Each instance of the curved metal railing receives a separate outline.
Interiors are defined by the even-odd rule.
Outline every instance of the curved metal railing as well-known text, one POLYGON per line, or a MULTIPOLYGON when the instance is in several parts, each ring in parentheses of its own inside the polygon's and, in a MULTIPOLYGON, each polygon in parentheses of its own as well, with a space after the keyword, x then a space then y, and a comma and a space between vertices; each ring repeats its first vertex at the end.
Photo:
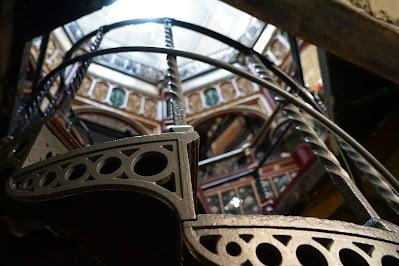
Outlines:
POLYGON ((299 109, 306 112, 312 116, 322 125, 337 137, 341 146, 355 162, 364 173, 374 173, 370 178, 370 182, 377 187, 377 191, 389 204, 389 206, 399 215, 399 182, 382 164, 361 145, 332 121, 328 119, 323 108, 305 88, 296 82, 264 56, 234 40, 216 32, 197 25, 169 18, 157 18, 153 19, 134 19, 103 26, 98 30, 91 32, 75 43, 65 55, 63 62, 40 81, 38 97, 34 98, 33 102, 24 109, 25 113, 29 114, 23 125, 16 128, 25 128, 29 118, 37 115, 45 117, 60 108, 64 97, 72 98, 79 87, 93 57, 109 54, 131 52, 144 52, 165 54, 168 65, 167 76, 168 87, 173 99, 172 103, 175 125, 185 125, 185 115, 182 100, 182 93, 176 61, 176 57, 183 57, 203 62, 228 71, 232 73, 245 78, 269 90, 279 96, 279 100, 283 102, 284 109, 305 135, 305 139, 312 138, 311 142, 317 146, 314 150, 316 154, 327 160, 322 160, 326 166, 328 172, 346 182, 341 182, 341 191, 346 200, 353 201, 354 197, 360 202, 354 209, 368 219, 378 219, 378 216, 354 185, 346 177, 345 171, 340 167, 336 158, 322 143, 316 134, 311 129, 303 117, 299 120, 300 113, 299 109), (185 28, 205 35, 222 42, 236 49, 245 55, 251 58, 255 65, 255 74, 245 71, 230 64, 201 55, 190 52, 174 49, 172 29, 173 26, 185 28), (144 23, 157 23, 165 25, 165 36, 166 48, 142 46, 128 47, 121 47, 98 50, 101 41, 105 34, 115 29, 130 25, 136 25, 144 23), (37 112, 40 105, 40 100, 48 91, 56 77, 61 76, 63 84, 66 67, 78 64, 77 70, 72 78, 71 86, 60 86, 60 90, 52 100, 49 111, 44 113, 37 112), (300 98, 280 88, 270 75, 262 75, 266 70, 270 71, 289 86, 295 94, 299 94, 300 98), (83 55, 75 56, 75 52, 94 37, 89 53, 83 55), (330 163, 337 167, 337 171, 331 169, 330 163))

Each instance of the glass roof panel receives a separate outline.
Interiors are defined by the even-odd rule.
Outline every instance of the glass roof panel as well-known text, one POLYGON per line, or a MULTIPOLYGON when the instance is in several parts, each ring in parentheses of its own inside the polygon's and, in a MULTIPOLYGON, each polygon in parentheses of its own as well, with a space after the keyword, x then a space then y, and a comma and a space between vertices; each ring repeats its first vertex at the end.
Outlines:
MULTIPOLYGON (((199 25, 223 34, 248 46, 252 47, 264 28, 264 23, 249 15, 224 3, 217 0, 144 0, 120 0, 112 4, 65 26, 65 28, 72 40, 76 41, 84 35, 103 25, 134 18, 146 18, 169 17, 199 25)), ((163 78, 163 74, 166 67, 165 56, 160 54, 138 53, 129 53, 131 54, 111 55, 105 56, 97 60, 98 62, 121 71, 154 83, 163 78)), ((145 24, 129 26, 117 29, 107 33, 100 48, 107 48, 121 46, 131 46, 136 45, 164 47, 164 38, 163 25, 149 23, 145 24)), ((231 62, 235 61, 237 53, 233 49, 222 43, 200 34, 182 28, 174 27, 173 29, 175 48, 205 55, 231 62)), ((180 71, 183 79, 199 74, 210 69, 205 64, 197 63, 190 60, 179 58, 178 63, 181 67, 180 71)))

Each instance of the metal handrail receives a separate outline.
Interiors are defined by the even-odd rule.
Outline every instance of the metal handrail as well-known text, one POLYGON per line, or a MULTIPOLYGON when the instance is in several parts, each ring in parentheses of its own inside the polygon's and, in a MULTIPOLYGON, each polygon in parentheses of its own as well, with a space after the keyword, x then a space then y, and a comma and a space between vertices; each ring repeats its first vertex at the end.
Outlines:
POLYGON ((333 133, 342 141, 349 145, 358 156, 364 159, 369 168, 377 170, 380 174, 377 178, 391 188, 390 193, 397 193, 399 190, 399 181, 375 158, 361 145, 326 116, 322 107, 307 90, 296 82, 264 56, 254 51, 250 48, 221 34, 197 25, 168 18, 157 18, 155 19, 136 19, 123 21, 108 25, 102 27, 104 34, 113 29, 133 24, 152 23, 167 23, 171 26, 176 26, 186 28, 208 36, 225 43, 248 56, 254 56, 259 59, 261 63, 295 91, 306 101, 300 99, 288 92, 282 90, 271 80, 263 79, 233 66, 217 60, 193 53, 171 49, 173 45, 168 48, 148 47, 144 46, 140 47, 121 47, 101 50, 72 58, 74 52, 86 41, 95 35, 95 31, 90 33, 75 43, 65 56, 64 61, 44 78, 39 85, 43 85, 52 81, 51 78, 59 74, 67 66, 83 60, 88 60, 96 56, 114 53, 127 52, 142 52, 163 53, 173 57, 180 56, 203 62, 229 71, 245 78, 272 91, 274 93, 281 96, 286 103, 292 103, 312 116, 317 120, 326 128, 333 133), (384 179, 385 177, 389 182, 384 179))
MULTIPOLYGON (((134 25, 146 23, 164 23, 165 20, 169 20, 172 26, 182 27, 206 35, 222 42, 234 48, 247 55, 252 54, 259 58, 262 63, 279 78, 302 96, 306 102, 307 102, 320 113, 325 115, 325 111, 321 103, 314 98, 307 90, 305 87, 299 84, 292 78, 283 71, 265 56, 228 37, 216 32, 194 24, 168 18, 155 18, 151 19, 135 19, 118 22, 104 26, 104 31, 107 32, 117 28, 123 27, 129 25, 134 25)), ((381 178, 381 182, 387 182, 394 190, 399 191, 399 182, 383 165, 358 143, 352 138, 348 138, 349 135, 342 139, 347 142, 350 146, 354 146, 353 149, 357 156, 363 157, 367 161, 368 167, 374 167, 380 174, 381 178)), ((71 49, 72 53, 70 55, 83 43, 90 38, 94 36, 95 30, 78 41, 71 49)), ((67 56, 64 58, 68 59, 70 57, 67 56)), ((350 157, 354 160, 357 158, 350 157)))
POLYGON ((250 73, 231 65, 215 59, 189 52, 172 49, 158 47, 138 46, 132 47, 122 47, 105 49, 98 51, 75 57, 61 64, 50 72, 43 80, 44 82, 60 72, 66 67, 80 61, 94 57, 108 54, 126 52, 147 52, 156 53, 171 54, 203 62, 226 70, 232 73, 243 77, 261 86, 265 87, 284 98, 287 101, 292 103, 312 116, 323 126, 347 143, 352 146, 352 148, 362 156, 377 170, 390 181, 395 190, 399 191, 399 182, 382 164, 359 143, 327 117, 302 100, 281 89, 281 88, 269 81, 261 79, 250 73))

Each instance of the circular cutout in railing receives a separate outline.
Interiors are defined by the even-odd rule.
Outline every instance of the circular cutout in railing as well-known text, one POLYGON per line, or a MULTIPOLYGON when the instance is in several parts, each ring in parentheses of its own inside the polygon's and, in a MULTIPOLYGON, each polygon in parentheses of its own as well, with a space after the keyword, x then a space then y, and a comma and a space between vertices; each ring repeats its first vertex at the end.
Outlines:
POLYGON ((296 255, 300 263, 305 266, 307 265, 318 266, 327 266, 328 264, 326 259, 322 253, 316 248, 310 245, 301 245, 297 248, 296 253, 296 255))
POLYGON ((148 152, 144 153, 138 158, 136 163, 134 166, 134 172, 139 175, 142 176, 152 176, 160 173, 166 168, 168 164, 168 160, 166 156, 160 152, 156 152, 152 151, 153 152, 148 152))
POLYGON ((346 248, 339 251, 339 256, 341 261, 344 266, 368 266, 369 264, 367 262, 361 255, 354 251, 350 249, 346 249, 346 248))
POLYGON ((39 185, 43 187, 47 186, 51 183, 56 179, 56 173, 54 172, 49 172, 49 173, 42 177, 41 178, 39 181, 39 185))
POLYGON ((229 255, 234 256, 239 256, 241 253, 241 249, 240 245, 235 242, 229 242, 226 246, 226 250, 229 255))
POLYGON ((76 180, 83 176, 85 173, 87 168, 86 165, 82 164, 77 164, 67 171, 65 178, 67 180, 76 180))
POLYGON ((267 243, 262 243, 257 246, 256 251, 256 255, 261 262, 266 265, 273 266, 281 265, 282 261, 282 257, 281 253, 274 245, 267 243))
POLYGON ((382 257, 381 261, 381 265, 384 266, 395 266, 399 265, 399 258, 393 257, 394 256, 384 255, 386 256, 382 257))
POLYGON ((122 163, 120 158, 114 157, 111 157, 107 158, 101 162, 100 162, 99 166, 100 170, 99 169, 100 174, 104 174, 105 175, 110 174, 118 170, 120 167, 122 163))
POLYGON ((34 180, 31 178, 28 179, 22 183, 22 189, 27 190, 28 190, 32 187, 34 180))

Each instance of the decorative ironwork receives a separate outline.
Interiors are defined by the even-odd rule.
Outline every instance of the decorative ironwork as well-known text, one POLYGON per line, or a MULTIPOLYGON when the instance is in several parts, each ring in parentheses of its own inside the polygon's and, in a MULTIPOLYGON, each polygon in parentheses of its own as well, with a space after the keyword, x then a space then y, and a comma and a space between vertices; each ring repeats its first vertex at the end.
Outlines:
MULTIPOLYGON (((215 69, 213 66, 196 61, 192 61, 192 62, 187 63, 179 67, 179 71, 182 79, 184 80, 189 79, 202 74, 203 73, 215 69)), ((229 47, 220 51, 213 53, 210 54, 209 57, 226 62, 230 63, 234 63, 237 62, 237 58, 240 52, 235 49, 229 47)))
POLYGON ((399 196, 393 189, 385 179, 372 167, 367 163, 363 157, 362 157, 347 144, 343 141, 339 141, 340 146, 350 158, 354 163, 359 170, 367 175, 368 180, 375 188, 378 193, 387 203, 394 212, 399 215, 399 196))
MULTIPOLYGON (((114 54, 95 58, 94 62, 108 67, 111 66, 115 69, 124 73, 155 84, 162 80, 165 74, 164 70, 160 70, 142 63, 136 61, 121 54, 114 54)), ((244 45, 251 47, 253 46, 264 28, 265 24, 257 19, 252 19, 244 34, 238 38, 238 41, 244 45)), ((193 61, 180 66, 179 67, 179 72, 182 80, 188 79, 213 69, 214 67, 197 61, 193 61)), ((239 53, 237 50, 230 47, 227 47, 219 51, 210 54, 209 57, 226 62, 233 63, 237 61, 237 57, 239 53)), ((71 22, 63 27, 73 42, 77 42, 84 36, 83 31, 77 22, 71 22)))
MULTIPOLYGON (((91 63, 93 59, 89 59, 81 62, 75 65, 73 70, 69 73, 66 80, 62 80, 60 89, 56 93, 55 97, 50 100, 49 108, 47 108, 44 114, 46 116, 53 112, 55 107, 60 101, 60 96, 65 93, 65 99, 63 99, 62 105, 64 105, 59 108, 63 110, 70 107, 70 102, 74 97, 76 93, 79 89, 91 63)), ((89 46, 90 53, 96 51, 99 47, 102 41, 104 36, 104 32, 102 27, 100 27, 96 34, 94 39, 89 46)))
MULTIPOLYGON (((108 67, 111 66, 115 69, 121 72, 132 76, 149 82, 155 84, 161 80, 165 76, 164 71, 155 68, 139 62, 137 62, 132 59, 120 54, 114 54, 112 55, 108 55, 95 58, 94 62, 108 67)), ((64 26, 66 32, 73 42, 77 42, 84 36, 82 30, 77 22, 71 22, 64 26)))
POLYGON ((84 192, 105 189, 113 189, 139 191, 152 195, 168 203, 178 211, 181 219, 195 219, 192 190, 189 156, 195 154, 195 150, 188 151, 187 146, 190 142, 197 141, 198 135, 194 132, 185 132, 183 133, 172 133, 150 136, 144 136, 109 142, 79 149, 30 166, 22 169, 15 174, 9 181, 6 188, 8 194, 16 200, 27 201, 48 200, 84 192))
MULTIPOLYGON (((259 57, 258 72, 261 78, 223 62, 188 52, 173 50, 172 25, 184 25, 228 44, 248 56, 255 55, 251 49, 217 33, 194 25, 170 19, 161 19, 164 24, 167 48, 149 47, 125 47, 102 50, 69 59, 52 71, 41 83, 48 84, 68 66, 83 62, 82 72, 78 71, 73 80, 80 84, 87 69, 85 62, 96 56, 120 52, 151 52, 167 54, 168 72, 168 84, 171 91, 175 125, 185 125, 185 115, 182 100, 180 83, 176 62, 176 56, 183 56, 226 69, 278 94, 284 110, 316 154, 325 165, 326 171, 364 225, 356 225, 349 223, 325 220, 284 216, 256 216, 196 215, 195 208, 196 178, 198 163, 198 134, 188 130, 179 130, 176 126, 178 132, 129 138, 78 149, 20 169, 6 181, 6 192, 13 200, 29 202, 47 201, 80 193, 99 190, 126 190, 148 194, 166 203, 177 212, 184 227, 182 231, 190 251, 203 262, 224 265, 255 265, 259 264, 276 265, 310 265, 316 262, 320 265, 334 264, 353 265, 354 261, 363 265, 380 264, 385 265, 398 264, 399 236, 399 227, 381 219, 363 196, 336 159, 302 115, 300 108, 315 117, 320 123, 334 132, 354 150, 365 157, 364 161, 358 159, 357 164, 372 164, 384 178, 392 178, 390 173, 360 145, 321 113, 314 109, 314 99, 309 98, 303 88, 297 85, 263 57, 259 57), (266 62, 270 70, 287 82, 296 87, 307 103, 277 86, 266 70, 261 61, 266 62)), ((372 177, 381 179, 379 175, 366 169, 372 177)), ((112 25, 103 29, 106 32, 118 26, 112 25)), ((251 170, 241 176, 255 173, 251 170)), ((133 22, 129 21, 117 25, 125 25, 133 22)), ((79 45, 72 47, 72 53, 79 45)))
MULTIPOLYGON (((390 184, 386 181, 384 177, 377 172, 364 158, 349 145, 345 143, 341 138, 337 138, 338 144, 350 158, 361 172, 365 173, 371 183, 376 189, 377 193, 385 200, 393 211, 398 214, 399 212, 399 195, 395 192, 390 184)), ((268 71, 262 63, 256 56, 251 56, 249 60, 253 67, 255 72, 262 78, 275 83, 275 82, 271 77, 270 71, 268 71)), ((294 116, 288 118, 295 120, 295 118, 301 119, 303 121, 295 121, 302 125, 305 121, 297 108, 293 105, 289 105, 285 106, 284 110, 294 116)), ((313 142, 308 138, 308 133, 312 135, 311 139, 317 138, 317 135, 309 125, 307 125, 305 130, 300 126, 296 128, 306 134, 304 140, 313 142), (313 133, 308 132, 309 128, 313 133)), ((323 103, 320 108, 323 112, 325 107, 323 103)), ((320 144, 327 148, 323 142, 317 141, 320 144)), ((284 102, 284 99, 277 97, 278 100, 284 102)), ((322 154, 326 154, 326 152, 322 150, 322 154)), ((346 173, 345 178, 349 177, 346 173)), ((327 153, 331 155, 331 151, 327 153)))
MULTIPOLYGON (((56 77, 52 77, 45 82, 40 82, 36 91, 38 91, 32 96, 32 100, 26 104, 20 106, 16 115, 17 119, 9 135, 11 139, 15 136, 20 133, 31 123, 37 122, 41 119, 49 116, 57 110, 64 110, 69 108, 70 102, 73 99, 81 84, 92 60, 90 59, 78 62, 68 74, 67 80, 63 80, 66 78, 62 75, 61 83, 60 86, 55 93, 51 92, 52 83, 54 82, 56 77), (47 101, 48 103, 44 110, 41 109, 44 101, 47 101)), ((104 32, 101 27, 96 33, 94 40, 91 43, 89 48, 92 53, 98 49, 103 37, 104 32)))
POLYGON ((288 118, 294 122, 298 131, 302 133, 305 142, 309 144, 316 156, 321 160, 325 167, 326 172, 329 174, 333 182, 341 192, 347 202, 352 205, 352 210, 360 216, 363 220, 365 222, 370 219, 379 218, 378 215, 361 193, 351 179, 347 173, 342 167, 332 152, 327 147, 314 130, 304 118, 301 114, 298 108, 291 104, 288 104, 282 108, 287 114, 288 118))
MULTIPOLYGON (((53 75, 70 64, 84 59, 109 53, 122 52, 145 51, 149 52, 166 53, 173 54, 177 56, 182 56, 202 61, 222 68, 230 71, 247 79, 257 83, 261 86, 266 87, 273 91, 274 93, 279 94, 287 100, 295 104, 315 118, 324 126, 341 138, 346 142, 351 144, 354 149, 366 159, 367 159, 370 164, 383 174, 385 178, 389 178, 389 182, 397 188, 398 181, 395 178, 390 172, 357 142, 331 121, 320 113, 301 100, 299 100, 294 96, 282 90, 273 83, 258 78, 233 66, 226 64, 222 62, 188 52, 154 47, 123 47, 119 48, 115 48, 94 52, 90 54, 77 57, 61 65, 52 71, 49 76, 53 75)), ((298 85, 289 78, 285 77, 284 80, 300 88, 298 85)), ((274 67, 270 69, 277 74, 275 75, 282 75, 281 71, 274 67)), ((239 47, 239 44, 233 44, 238 47, 239 47)), ((246 51, 244 47, 242 51, 246 51)), ((201 29, 205 31, 209 30, 201 29)))
MULTIPOLYGON (((342 167, 332 152, 327 147, 303 116, 298 108, 292 104, 285 104, 285 99, 277 96, 274 98, 283 103, 283 109, 286 113, 289 119, 295 123, 297 130, 303 134, 303 138, 310 146, 317 157, 323 162, 326 171, 330 176, 334 184, 340 189, 341 193, 346 199, 346 201, 352 205, 352 210, 357 213, 363 220, 365 222, 371 219, 379 219, 378 215, 361 193, 351 179, 347 173, 342 167)), ((265 78, 273 81, 265 68, 259 60, 253 56, 253 60, 255 63, 255 68, 261 78, 265 78)))
MULTIPOLYGON (((280 88, 273 83, 260 79, 249 73, 228 64, 209 58, 188 52, 162 48, 154 47, 121 47, 119 48, 113 48, 95 52, 90 54, 77 57, 66 62, 50 72, 48 76, 51 76, 58 72, 65 67, 78 61, 97 56, 110 53, 142 51, 160 53, 166 53, 198 60, 204 62, 214 65, 232 72, 249 80, 257 83, 261 86, 269 88, 273 92, 280 95, 286 99, 299 107, 308 113, 316 119, 325 127, 341 138, 346 142, 351 144, 354 149, 379 171, 387 178, 392 185, 395 185, 395 190, 399 185, 395 177, 363 147, 356 141, 326 117, 313 108, 308 104, 280 88)), ((289 77, 285 77, 275 66, 270 68, 277 75, 282 75, 287 82, 301 88, 301 87, 297 85, 289 77)), ((244 52, 248 52, 244 46, 243 49, 244 52)), ((240 46, 239 44, 233 43, 232 45, 240 46)), ((205 32, 210 30, 201 29, 205 32)), ((264 57, 262 60, 266 60, 264 57)), ((304 96, 307 93, 306 90, 304 96)), ((213 32, 213 34, 218 35, 213 32)))
POLYGON ((225 265, 348 265, 394 265, 399 263, 397 250, 399 245, 398 233, 341 222, 301 217, 277 216, 208 215, 198 215, 197 220, 184 222, 184 231, 186 242, 196 257, 206 264, 225 265), (390 260, 394 264, 388 264, 390 260))
MULTIPOLYGON (((183 102, 183 93, 177 65, 176 56, 168 54, 166 59, 168 67, 167 71, 167 75, 165 79, 167 80, 168 91, 170 98, 172 109, 173 119, 175 125, 186 125, 185 108, 183 102)), ((172 31, 172 24, 170 19, 165 19, 164 23, 165 35, 165 39, 166 47, 172 49, 174 48, 173 36, 172 31)))

